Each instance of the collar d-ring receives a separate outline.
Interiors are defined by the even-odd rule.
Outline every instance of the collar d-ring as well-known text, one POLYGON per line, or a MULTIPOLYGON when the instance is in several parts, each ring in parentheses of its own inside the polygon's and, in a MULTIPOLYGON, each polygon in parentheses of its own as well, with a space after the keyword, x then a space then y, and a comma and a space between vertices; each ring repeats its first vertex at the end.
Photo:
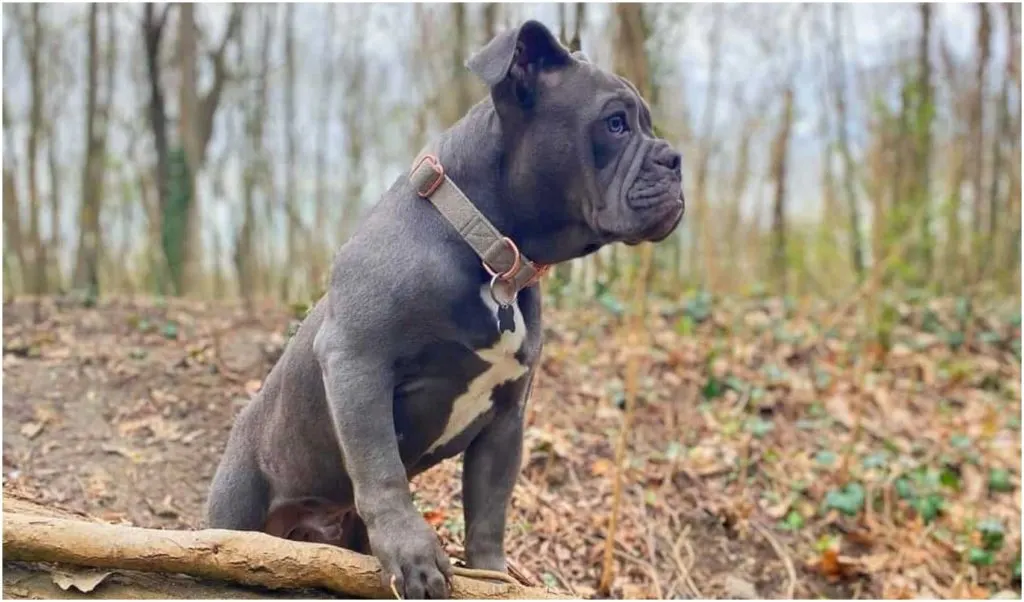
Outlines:
POLYGON ((408 178, 417 196, 427 199, 456 230, 482 260, 484 270, 491 276, 490 291, 491 297, 504 308, 515 301, 520 290, 533 286, 537 283, 550 266, 532 263, 520 250, 510 237, 505 236, 476 208, 472 202, 449 177, 437 156, 426 152, 421 152, 411 169, 408 178), (499 301, 498 282, 509 292, 510 301, 506 302, 499 301))
POLYGON ((500 307, 504 308, 509 306, 517 299, 517 292, 514 287, 511 296, 511 298, 506 301, 499 299, 496 293, 496 287, 498 286, 499 282, 503 284, 507 281, 501 279, 501 273, 495 273, 492 277, 490 282, 489 289, 490 295, 493 301, 500 307))

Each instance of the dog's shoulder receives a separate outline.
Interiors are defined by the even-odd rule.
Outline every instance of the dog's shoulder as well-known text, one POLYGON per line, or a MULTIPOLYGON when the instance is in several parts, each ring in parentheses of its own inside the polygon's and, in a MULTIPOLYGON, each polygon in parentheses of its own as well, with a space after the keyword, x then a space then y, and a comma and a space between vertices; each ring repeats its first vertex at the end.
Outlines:
POLYGON ((430 341, 455 329, 459 311, 484 310, 483 303, 478 301, 468 308, 464 304, 465 292, 473 287, 474 277, 465 270, 465 260, 457 246, 443 237, 433 236, 423 222, 409 226, 410 216, 392 216, 391 219, 377 219, 370 221, 339 250, 334 259, 325 304, 324 329, 328 330, 332 339, 357 337, 381 350, 391 344, 407 347, 419 340, 430 341))

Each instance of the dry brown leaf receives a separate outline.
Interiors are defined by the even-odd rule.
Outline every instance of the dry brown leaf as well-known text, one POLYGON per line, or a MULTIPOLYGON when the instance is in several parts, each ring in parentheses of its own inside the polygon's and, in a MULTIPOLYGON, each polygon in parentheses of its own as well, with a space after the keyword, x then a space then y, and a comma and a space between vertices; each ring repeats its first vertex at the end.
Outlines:
POLYGON ((754 584, 733 575, 726 575, 723 586, 729 599, 747 599, 752 600, 761 598, 754 584))
POLYGON ((439 526, 444 523, 445 518, 445 514, 439 510, 430 510, 423 512, 423 516, 427 523, 435 527, 439 526))
POLYGON ((766 507, 764 511, 766 515, 776 520, 781 519, 787 514, 794 500, 795 499, 791 496, 777 504, 766 507))
POLYGON ((610 473, 614 467, 613 463, 609 460, 605 458, 598 458, 592 462, 590 469, 592 475, 597 476, 602 476, 610 473))
POLYGON ((148 429, 156 439, 167 441, 177 441, 182 437, 180 427, 176 422, 171 422, 158 415, 152 415, 145 418, 133 420, 125 421, 119 424, 117 428, 121 436, 135 435, 137 431, 148 429))
POLYGON ((869 547, 873 546, 876 540, 875 535, 865 528, 853 528, 845 534, 845 538, 848 542, 869 547))
POLYGON ((250 380, 245 382, 244 387, 245 391, 250 395, 255 395, 260 389, 262 385, 262 381, 258 379, 250 380))
POLYGON ((51 575, 54 583, 63 590, 67 591, 72 587, 83 593, 90 593, 112 573, 112 571, 101 571, 84 569, 75 571, 59 570, 54 570, 51 575))
POLYGON ((36 438, 40 434, 41 434, 45 426, 45 422, 30 422, 23 425, 20 430, 22 435, 31 440, 36 438))
POLYGON ((848 428, 852 426, 854 422, 853 414, 846 396, 840 394, 836 394, 827 398, 825 402, 825 406, 828 413, 839 422, 848 428))
POLYGON ((957 585, 952 588, 951 596, 956 599, 988 599, 991 594, 990 590, 981 586, 972 584, 966 581, 962 581, 957 585))
POLYGON ((863 572, 863 568, 858 561, 858 560, 852 557, 840 555, 837 548, 833 547, 828 547, 822 551, 816 562, 814 563, 818 571, 830 582, 834 582, 851 577, 859 573, 863 572))

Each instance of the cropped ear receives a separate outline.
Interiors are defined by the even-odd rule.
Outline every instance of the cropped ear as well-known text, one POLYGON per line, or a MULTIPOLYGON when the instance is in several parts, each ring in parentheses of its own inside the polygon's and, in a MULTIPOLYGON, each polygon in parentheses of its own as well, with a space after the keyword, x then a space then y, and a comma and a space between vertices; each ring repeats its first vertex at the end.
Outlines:
POLYGON ((468 59, 465 65, 491 88, 496 88, 504 82, 510 81, 517 100, 524 104, 531 103, 536 91, 537 76, 544 69, 568 64, 571 60, 568 50, 560 44, 548 28, 538 21, 530 19, 518 27, 502 31, 480 50, 468 59))

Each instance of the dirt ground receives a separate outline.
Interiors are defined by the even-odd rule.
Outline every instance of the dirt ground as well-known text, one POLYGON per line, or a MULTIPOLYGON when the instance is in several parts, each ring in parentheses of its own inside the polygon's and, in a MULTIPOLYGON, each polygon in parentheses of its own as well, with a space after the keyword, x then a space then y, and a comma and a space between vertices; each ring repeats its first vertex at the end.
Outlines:
MULTIPOLYGON (((993 510, 1003 521, 1006 547, 981 568, 963 561, 966 547, 920 543, 931 534, 900 499, 874 518, 871 504, 854 516, 818 507, 854 475, 866 484, 874 481, 848 466, 842 448, 866 458, 878 429, 899 427, 867 410, 853 427, 842 419, 851 409, 825 400, 833 422, 814 433, 815 449, 796 425, 815 404, 800 402, 796 375, 786 388, 766 384, 759 395, 744 394, 734 379, 746 378, 740 356, 766 346, 775 354, 782 343, 752 340, 748 352, 738 346, 724 369, 705 345, 715 322, 673 328, 666 316, 649 355, 630 441, 616 541, 613 598, 910 597, 917 595, 983 597, 1000 590, 1021 591, 1009 568, 1020 543, 1020 503, 1020 422, 987 434, 990 440, 1006 439, 1008 450, 984 470, 1007 470, 1013 491, 998 495, 986 492, 964 502, 959 492, 947 507, 970 503, 993 510), (823 472, 808 464, 822 456, 828 442, 840 451, 840 465, 823 472), (907 554, 915 536, 927 558, 907 554)), ((199 528, 204 497, 233 420, 279 355, 297 321, 289 307, 258 307, 250 320, 238 305, 152 300, 109 300, 92 309, 70 300, 46 299, 39 305, 21 300, 6 304, 3 313, 3 484, 42 502, 144 527, 199 528)), ((611 505, 615 446, 622 420, 622 358, 612 343, 611 317, 595 312, 546 311, 547 331, 544 365, 530 402, 523 471, 513 499, 507 546, 511 563, 532 582, 595 597, 611 505)), ((460 460, 451 460, 415 480, 415 499, 455 556, 461 553, 463 526, 459 486, 460 460)), ((1004 416, 1020 415, 1020 366, 988 354, 984 366, 1006 382, 1000 399, 965 398, 969 415, 974 403, 995 403, 1004 416)), ((942 446, 922 428, 923 450, 907 454, 924 458, 942 446)))

